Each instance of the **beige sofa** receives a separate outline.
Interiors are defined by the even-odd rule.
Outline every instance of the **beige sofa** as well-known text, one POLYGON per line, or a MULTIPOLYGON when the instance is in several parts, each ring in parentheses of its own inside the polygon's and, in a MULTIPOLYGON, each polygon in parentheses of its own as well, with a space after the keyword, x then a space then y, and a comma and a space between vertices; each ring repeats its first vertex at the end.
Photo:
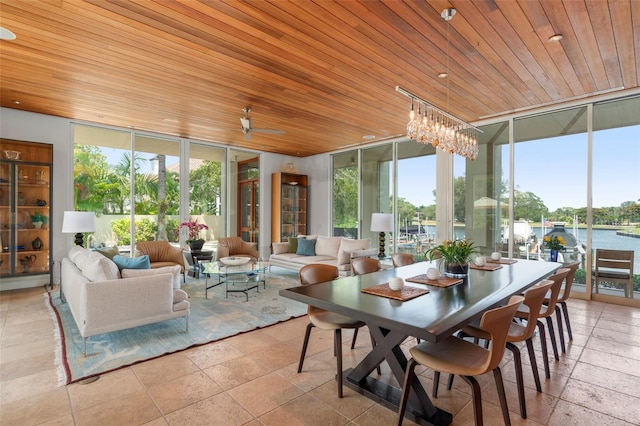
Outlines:
POLYGON ((68 304, 83 341, 82 353, 86 355, 86 341, 88 337, 176 318, 185 318, 188 332, 188 319, 190 308, 186 293, 180 289, 180 266, 167 267, 158 269, 123 269, 121 273, 113 261, 99 253, 76 246, 70 250, 68 257, 63 259, 61 269, 61 296, 68 304))
POLYGON ((378 254, 378 249, 370 247, 371 243, 370 239, 349 239, 341 237, 326 237, 313 235, 300 236, 296 239, 291 239, 287 242, 276 242, 272 244, 272 253, 269 259, 269 266, 277 266, 289 269, 298 270, 308 264, 330 264, 338 267, 340 275, 351 275, 351 259, 366 256, 374 256, 378 254), (298 246, 301 239, 307 240, 302 248, 298 246))

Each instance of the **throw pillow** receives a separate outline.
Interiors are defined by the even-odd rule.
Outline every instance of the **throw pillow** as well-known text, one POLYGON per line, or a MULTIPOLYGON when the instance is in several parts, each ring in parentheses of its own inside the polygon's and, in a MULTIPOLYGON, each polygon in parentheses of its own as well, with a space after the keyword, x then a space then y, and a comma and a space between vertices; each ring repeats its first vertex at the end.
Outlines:
POLYGON ((180 275, 181 275, 181 265, 175 265, 173 266, 169 266, 152 269, 123 269, 121 272, 123 278, 127 278, 145 276, 150 276, 169 273, 173 274, 173 289, 180 289, 181 285, 180 275))
POLYGON ((119 278, 119 270, 115 263, 109 259, 98 253, 89 251, 87 249, 87 255, 79 258, 76 265, 81 271, 83 276, 92 282, 107 281, 114 280, 119 278))
POLYGON ((338 253, 338 264, 341 265, 345 264, 349 264, 351 260, 351 252, 358 250, 365 250, 370 248, 370 239, 362 239, 358 240, 354 239, 342 239, 338 253))
POLYGON ((131 258, 125 256, 117 255, 113 257, 113 260, 120 270, 127 269, 150 269, 150 263, 149 256, 147 255, 131 258))
POLYGON ((315 246, 316 240, 304 239, 299 239, 296 254, 302 256, 315 256, 315 246))
POLYGON ((342 237, 330 237, 318 236, 316 242, 315 251, 316 255, 320 256, 324 256, 337 257, 338 252, 342 237))
POLYGON ((288 240, 288 253, 295 253, 297 252, 298 244, 298 239, 293 237, 289 237, 288 240))
POLYGON ((112 260, 114 256, 119 254, 119 250, 117 246, 112 246, 114 247, 100 247, 96 248, 96 252, 97 252, 112 260))

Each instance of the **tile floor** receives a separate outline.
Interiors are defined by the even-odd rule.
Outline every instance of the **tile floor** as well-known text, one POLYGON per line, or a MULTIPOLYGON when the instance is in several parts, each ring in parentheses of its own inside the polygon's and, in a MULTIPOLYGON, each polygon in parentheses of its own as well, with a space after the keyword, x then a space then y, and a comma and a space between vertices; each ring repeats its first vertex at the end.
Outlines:
MULTIPOLYGON (((398 420, 395 413, 345 388, 345 398, 337 399, 331 332, 313 331, 303 374, 295 373, 307 319, 303 318, 160 358, 104 375, 91 384, 76 384, 58 387, 54 355, 55 342, 52 320, 43 300, 43 289, 0 292, 0 425, 241 425, 393 425, 398 420)), ((571 299, 569 306, 575 338, 559 362, 553 362, 551 380, 543 381, 543 393, 536 393, 529 365, 524 366, 529 419, 523 421, 519 415, 511 353, 506 351, 503 370, 513 425, 613 425, 640 424, 640 309, 571 299)), ((473 425, 469 387, 458 378, 450 392, 442 385, 435 404, 454 414, 454 425, 473 425)), ((503 424, 491 375, 481 378, 485 425, 503 424)), ((365 332, 360 336, 355 350, 349 350, 351 332, 344 332, 345 366, 354 365, 366 352, 370 342, 365 332)), ((431 389, 432 371, 422 370, 420 378, 427 389, 431 389)), ((389 370, 383 367, 382 377, 391 381, 389 370)), ((542 358, 538 355, 542 375, 542 358)))

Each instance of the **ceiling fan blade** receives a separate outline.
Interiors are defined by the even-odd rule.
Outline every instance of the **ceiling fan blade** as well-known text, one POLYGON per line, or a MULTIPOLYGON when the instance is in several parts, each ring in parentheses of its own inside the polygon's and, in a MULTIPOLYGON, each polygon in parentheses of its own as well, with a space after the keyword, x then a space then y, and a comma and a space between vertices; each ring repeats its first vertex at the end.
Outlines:
POLYGON ((263 129, 255 128, 250 130, 253 132, 268 134, 285 134, 285 132, 284 130, 274 129, 263 129))

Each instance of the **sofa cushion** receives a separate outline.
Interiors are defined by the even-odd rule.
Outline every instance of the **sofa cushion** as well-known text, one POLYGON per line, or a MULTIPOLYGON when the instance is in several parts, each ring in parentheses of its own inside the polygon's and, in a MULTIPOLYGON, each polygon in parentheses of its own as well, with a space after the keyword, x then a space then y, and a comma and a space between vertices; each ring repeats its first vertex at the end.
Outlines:
POLYGON ((318 236, 316 242, 315 251, 316 255, 331 256, 337 259, 338 251, 341 243, 342 237, 328 237, 318 236))
POLYGON ((188 297, 187 293, 185 291, 178 289, 174 289, 173 296, 173 302, 174 304, 182 301, 187 299, 188 297))
POLYGON ((357 250, 364 250, 370 248, 370 239, 342 239, 338 252, 338 264, 340 265, 350 263, 351 257, 351 252, 357 250))
POLYGON ((180 289, 181 283, 180 277, 182 268, 178 265, 173 266, 168 266, 152 269, 122 269, 121 273, 123 278, 127 278, 145 276, 151 276, 159 274, 168 273, 173 274, 173 289, 180 289))
POLYGON ((293 237, 289 237, 288 240, 288 252, 291 253, 296 253, 297 251, 298 243, 298 239, 293 237))
POLYGON ((93 282, 114 280, 119 278, 119 272, 118 268, 114 262, 101 254, 84 249, 80 250, 82 251, 75 250, 74 253, 69 253, 76 259, 74 263, 82 273, 84 277, 93 282))
POLYGON ((150 261, 148 255, 144 255, 137 257, 132 258, 119 255, 117 255, 112 259, 120 270, 127 269, 150 269, 150 261))
POLYGON ((119 250, 117 246, 112 246, 114 247, 100 247, 96 248, 96 252, 97 252, 110 259, 113 260, 113 257, 119 254, 119 250))
POLYGON ((316 240, 302 239, 298 239, 298 245, 297 249, 296 254, 302 256, 315 256, 315 250, 316 240))

